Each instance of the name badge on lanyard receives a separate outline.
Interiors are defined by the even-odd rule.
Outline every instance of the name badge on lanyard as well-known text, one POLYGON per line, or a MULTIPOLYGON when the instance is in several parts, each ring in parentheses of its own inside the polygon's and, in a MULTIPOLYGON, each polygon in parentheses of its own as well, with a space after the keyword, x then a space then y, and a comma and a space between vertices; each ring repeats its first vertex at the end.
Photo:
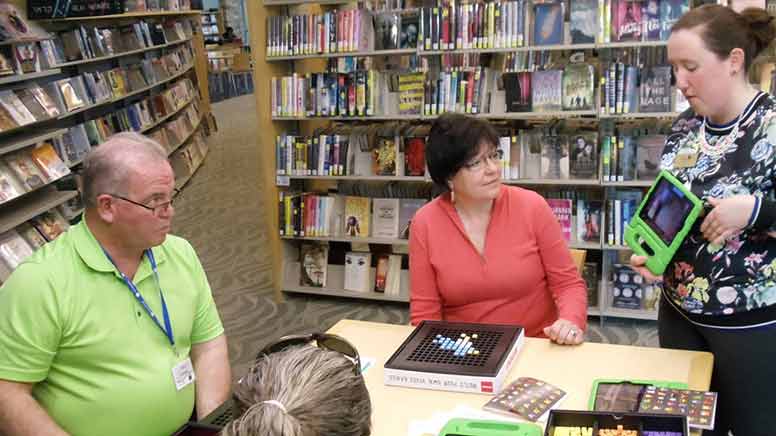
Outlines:
MULTIPOLYGON (((159 290, 162 308, 163 324, 147 303, 145 299, 139 291, 134 283, 122 272, 118 268, 115 263, 106 250, 103 250, 106 256, 116 268, 125 284, 138 302, 157 326, 165 335, 168 341, 173 348, 175 355, 179 358, 175 342, 173 331, 168 309, 164 297, 160 282, 156 263, 152 252, 149 248, 144 252, 151 266, 155 282, 159 290)), ((192 362, 188 356, 183 360, 171 368, 176 389, 180 390, 194 381, 195 377, 192 362)))

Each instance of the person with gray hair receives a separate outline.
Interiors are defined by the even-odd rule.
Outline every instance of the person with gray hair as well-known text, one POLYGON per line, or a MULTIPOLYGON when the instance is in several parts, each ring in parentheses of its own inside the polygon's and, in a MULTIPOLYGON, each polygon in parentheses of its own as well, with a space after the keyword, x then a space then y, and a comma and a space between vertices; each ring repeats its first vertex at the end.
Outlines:
POLYGON ((133 132, 115 135, 91 151, 84 161, 81 188, 85 209, 82 220, 19 265, 0 290, 0 433, 7 436, 30 435, 145 435, 169 435, 189 419, 194 411, 203 418, 229 397, 231 377, 224 332, 205 273, 193 248, 183 239, 168 234, 173 216, 174 174, 163 148, 157 142, 133 132))
POLYGON ((261 356, 237 386, 234 395, 236 406, 242 414, 223 429, 220 436, 369 436, 371 431, 371 404, 368 392, 359 368, 354 371, 354 362, 341 353, 308 345, 287 347, 281 351, 261 356))

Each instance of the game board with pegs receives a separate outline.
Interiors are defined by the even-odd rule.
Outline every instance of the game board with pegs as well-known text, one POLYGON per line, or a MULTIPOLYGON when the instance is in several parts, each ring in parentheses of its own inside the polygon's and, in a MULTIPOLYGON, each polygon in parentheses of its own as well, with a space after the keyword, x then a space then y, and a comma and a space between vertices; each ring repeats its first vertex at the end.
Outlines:
POLYGON ((444 321, 422 321, 385 364, 384 379, 385 384, 421 388, 480 393, 491 393, 498 392, 504 384, 504 380, 524 341, 524 332, 521 327, 512 325, 498 325, 448 322, 444 321))

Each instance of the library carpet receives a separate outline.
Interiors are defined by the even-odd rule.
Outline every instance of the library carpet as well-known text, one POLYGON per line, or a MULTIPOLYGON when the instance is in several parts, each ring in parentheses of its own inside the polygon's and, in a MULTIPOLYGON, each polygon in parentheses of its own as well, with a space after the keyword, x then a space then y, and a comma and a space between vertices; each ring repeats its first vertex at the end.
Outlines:
MULTIPOLYGON (((214 104, 213 108, 220 130, 208 139, 210 151, 200 169, 186 186, 177 201, 173 233, 188 239, 197 251, 207 273, 229 342, 230 359, 235 379, 243 375, 260 348, 282 335, 324 331, 343 318, 402 324, 408 323, 408 305, 401 304, 286 294, 283 303, 274 302, 270 283, 271 255, 267 247, 267 230, 262 227, 263 208, 275 206, 263 204, 259 175, 259 146, 266 147, 272 144, 258 144, 255 95, 244 95, 214 104)), ((647 346, 657 346, 656 322, 607 318, 601 327, 598 318, 590 317, 587 337, 588 341, 647 346)))

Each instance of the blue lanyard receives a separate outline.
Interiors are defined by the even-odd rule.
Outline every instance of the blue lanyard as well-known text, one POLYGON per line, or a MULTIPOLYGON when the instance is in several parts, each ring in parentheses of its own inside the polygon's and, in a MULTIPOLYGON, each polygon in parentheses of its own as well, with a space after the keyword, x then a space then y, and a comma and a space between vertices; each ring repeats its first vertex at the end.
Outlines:
MULTIPOLYGON (((160 295, 164 322, 163 327, 158 318, 147 303, 134 284, 124 273, 119 270, 120 276, 140 304, 155 323, 164 333, 171 345, 175 347, 174 337, 168 310, 161 287, 156 264, 155 259, 151 250, 147 249, 145 252, 151 266, 160 295)), ((115 263, 105 249, 103 248, 104 253, 114 266, 118 269, 115 263)))

